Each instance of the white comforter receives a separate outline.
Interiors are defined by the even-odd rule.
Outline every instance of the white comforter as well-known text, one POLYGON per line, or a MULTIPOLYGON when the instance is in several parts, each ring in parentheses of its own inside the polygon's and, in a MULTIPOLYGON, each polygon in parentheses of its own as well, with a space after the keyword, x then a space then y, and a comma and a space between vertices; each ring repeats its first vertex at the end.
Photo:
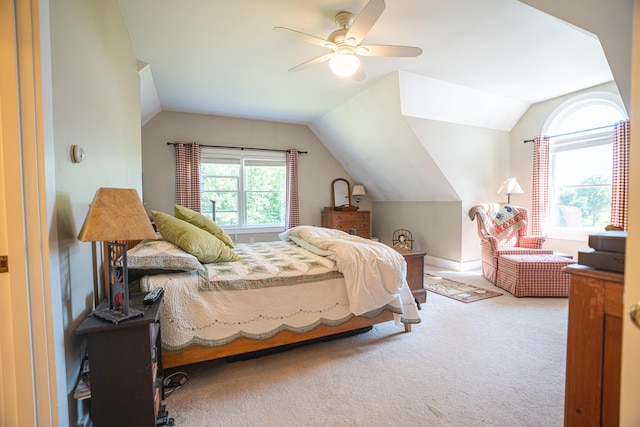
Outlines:
POLYGON ((291 240, 310 251, 333 259, 345 279, 351 313, 359 315, 380 307, 400 297, 404 309, 410 308, 413 313, 404 313, 410 317, 415 317, 419 319, 412 295, 406 280, 406 262, 403 256, 392 248, 384 244, 348 234, 343 231, 311 226, 298 226, 279 234, 281 240, 291 240))

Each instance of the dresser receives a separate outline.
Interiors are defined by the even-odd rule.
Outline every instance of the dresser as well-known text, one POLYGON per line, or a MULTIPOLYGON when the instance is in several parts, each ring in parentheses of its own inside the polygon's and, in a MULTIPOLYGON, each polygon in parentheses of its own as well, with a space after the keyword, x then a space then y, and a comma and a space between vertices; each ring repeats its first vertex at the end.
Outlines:
POLYGON ((321 226, 327 228, 336 229, 368 239, 370 238, 370 229, 371 225, 370 218, 370 211, 341 211, 331 210, 331 208, 326 208, 322 211, 321 226))
POLYGON ((620 387, 622 339, 623 294, 624 278, 623 274, 599 270, 574 263, 562 269, 571 275, 569 298, 565 397, 565 426, 619 426, 620 387))

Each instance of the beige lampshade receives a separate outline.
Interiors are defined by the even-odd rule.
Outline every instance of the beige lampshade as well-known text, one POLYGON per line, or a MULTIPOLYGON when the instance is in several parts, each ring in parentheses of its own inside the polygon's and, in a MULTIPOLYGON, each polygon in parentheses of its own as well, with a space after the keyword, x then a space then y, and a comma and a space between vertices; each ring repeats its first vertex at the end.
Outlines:
POLYGON ((363 185, 354 185, 352 192, 352 196, 364 196, 366 195, 365 188, 363 185))
POLYGON ((84 241, 111 241, 155 239, 156 235, 148 216, 136 190, 121 188, 101 188, 97 190, 77 239, 84 241))
POLYGON ((498 194, 520 194, 525 192, 523 190, 517 181, 515 177, 508 177, 504 182, 498 190, 498 194))

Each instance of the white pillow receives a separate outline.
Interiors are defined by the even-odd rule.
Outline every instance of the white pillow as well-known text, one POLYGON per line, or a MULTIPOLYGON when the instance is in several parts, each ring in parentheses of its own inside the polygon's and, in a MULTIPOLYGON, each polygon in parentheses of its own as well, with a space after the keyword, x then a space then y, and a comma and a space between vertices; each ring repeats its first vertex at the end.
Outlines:
POLYGON ((152 269, 185 271, 194 270, 204 271, 205 269, 195 256, 185 251, 176 245, 168 241, 162 240, 144 240, 131 249, 127 251, 127 267, 130 269, 139 269, 152 270, 152 269))

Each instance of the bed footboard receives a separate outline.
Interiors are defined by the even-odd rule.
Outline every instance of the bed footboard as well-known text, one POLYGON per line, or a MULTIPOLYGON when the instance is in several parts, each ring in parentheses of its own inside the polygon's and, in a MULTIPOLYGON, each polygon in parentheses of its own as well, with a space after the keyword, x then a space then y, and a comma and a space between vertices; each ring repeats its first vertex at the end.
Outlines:
MULTIPOLYGON (((239 338, 226 345, 214 347, 208 347, 193 345, 179 352, 162 351, 163 365, 167 368, 243 354, 310 340, 359 329, 376 324, 394 320, 393 313, 389 311, 385 311, 373 318, 355 317, 339 326, 320 325, 306 333, 299 334, 288 331, 283 331, 266 340, 255 340, 244 338, 239 338)), ((411 332, 411 324, 405 324, 405 332, 411 332)))

